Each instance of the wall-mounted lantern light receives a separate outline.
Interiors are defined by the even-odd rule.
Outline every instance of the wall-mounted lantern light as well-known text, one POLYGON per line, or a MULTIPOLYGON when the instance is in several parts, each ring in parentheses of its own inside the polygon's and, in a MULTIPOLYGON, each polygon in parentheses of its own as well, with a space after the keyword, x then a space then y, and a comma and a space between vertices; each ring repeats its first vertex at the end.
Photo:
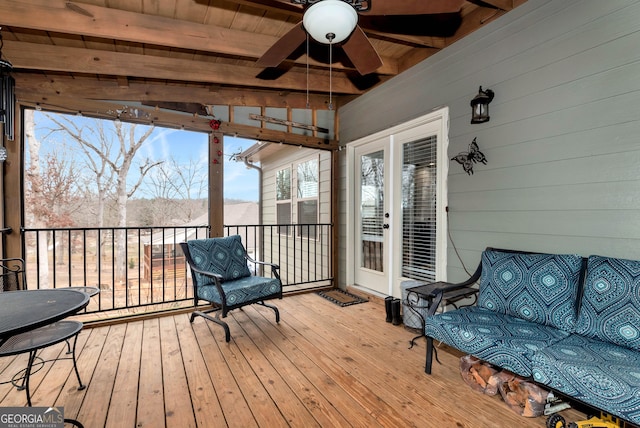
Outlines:
POLYGON ((478 94, 471 100, 470 104, 472 109, 472 113, 471 124, 474 124, 487 122, 490 120, 489 111, 489 103, 493 100, 494 96, 494 92, 489 89, 484 91, 480 85, 478 94))

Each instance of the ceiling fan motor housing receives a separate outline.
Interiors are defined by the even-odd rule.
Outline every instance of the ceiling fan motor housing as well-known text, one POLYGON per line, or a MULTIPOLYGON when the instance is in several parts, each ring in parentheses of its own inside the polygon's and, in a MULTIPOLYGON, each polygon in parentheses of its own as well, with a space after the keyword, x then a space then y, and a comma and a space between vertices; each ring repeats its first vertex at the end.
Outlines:
POLYGON ((348 2, 340 0, 324 0, 313 3, 305 12, 303 18, 303 26, 312 38, 318 42, 326 44, 340 43, 350 36, 357 24, 358 16, 356 9, 348 2))

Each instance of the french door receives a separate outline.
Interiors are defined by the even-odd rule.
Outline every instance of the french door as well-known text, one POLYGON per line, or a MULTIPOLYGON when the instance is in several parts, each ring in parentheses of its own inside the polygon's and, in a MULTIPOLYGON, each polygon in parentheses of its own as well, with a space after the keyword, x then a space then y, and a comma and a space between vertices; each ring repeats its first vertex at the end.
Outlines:
POLYGON ((353 203, 350 216, 352 223, 353 283, 381 294, 400 296, 400 283, 407 278, 427 281, 446 280, 446 178, 448 163, 446 152, 446 118, 441 114, 426 117, 421 121, 409 123, 403 127, 354 142, 350 152, 353 203))
POLYGON ((357 148, 355 156, 357 164, 355 191, 357 212, 355 226, 355 244, 357 269, 356 274, 358 284, 367 284, 371 288, 381 293, 385 293, 389 279, 389 266, 387 262, 389 255, 389 248, 390 216, 388 200, 388 180, 385 180, 385 170, 389 169, 389 157, 385 141, 381 140, 357 148))

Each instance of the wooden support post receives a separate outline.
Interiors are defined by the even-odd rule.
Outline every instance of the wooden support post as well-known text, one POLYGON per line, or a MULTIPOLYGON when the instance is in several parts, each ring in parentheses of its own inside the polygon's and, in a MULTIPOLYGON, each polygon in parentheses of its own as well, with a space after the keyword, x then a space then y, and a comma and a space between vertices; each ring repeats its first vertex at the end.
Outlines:
POLYGON ((338 228, 339 218, 339 198, 340 184, 338 178, 340 176, 339 171, 339 151, 334 149, 331 153, 331 207, 330 205, 331 215, 332 232, 331 241, 331 275, 333 279, 333 286, 337 288, 339 287, 339 265, 338 261, 339 251, 339 232, 338 228))
POLYGON ((12 234, 3 234, 2 245, 2 257, 24 257, 22 250, 23 245, 21 229, 23 216, 22 210, 24 205, 21 203, 23 194, 22 171, 22 150, 24 143, 22 139, 22 122, 23 112, 19 105, 16 105, 15 124, 15 132, 13 141, 7 140, 2 130, 1 137, 3 144, 7 149, 7 158, 1 168, 3 172, 2 185, 2 208, 4 217, 3 222, 3 228, 12 227, 12 234))
POLYGON ((209 211, 210 237, 219 237, 224 236, 224 163, 224 147, 223 134, 218 132, 214 132, 210 134, 209 147, 209 211))

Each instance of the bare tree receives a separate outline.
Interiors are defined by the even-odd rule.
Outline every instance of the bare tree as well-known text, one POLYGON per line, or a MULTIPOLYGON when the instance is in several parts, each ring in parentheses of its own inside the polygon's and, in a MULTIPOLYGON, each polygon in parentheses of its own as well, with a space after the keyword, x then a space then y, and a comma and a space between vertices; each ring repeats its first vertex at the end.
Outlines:
MULTIPOLYGON (((25 109, 24 114, 25 137, 26 137, 29 156, 26 158, 25 169, 25 201, 39 199, 41 191, 39 184, 42 180, 40 164, 40 141, 36 138, 33 110, 25 109)), ((48 247, 48 234, 45 232, 39 232, 37 242, 44 241, 37 248, 38 253, 37 258, 40 262, 38 283, 41 288, 49 288, 49 269, 47 249, 48 247)), ((25 204, 26 208, 27 224, 31 224, 36 227, 44 227, 44 219, 37 218, 31 209, 32 205, 27 202, 25 204)))
POLYGON ((166 223, 166 218, 168 214, 187 222, 193 219, 199 212, 194 204, 184 203, 201 197, 206 189, 207 182, 206 163, 193 159, 189 159, 188 163, 179 163, 174 157, 153 170, 148 177, 149 185, 146 192, 152 201, 159 202, 160 211, 158 219, 154 214, 152 217, 155 224, 166 223))
POLYGON ((100 155, 96 155, 94 150, 83 144, 79 145, 84 155, 84 160, 86 168, 91 173, 87 180, 87 184, 91 183, 95 188, 97 193, 96 216, 98 227, 103 227, 105 218, 105 205, 108 199, 115 199, 113 192, 116 171, 104 159, 110 159, 112 156, 112 145, 110 139, 105 131, 105 127, 100 124, 100 126, 94 129, 98 137, 94 143, 99 149, 100 155))
MULTIPOLYGON (((116 211, 115 226, 124 228, 127 224, 127 201, 138 189, 146 175, 161 162, 154 162, 147 158, 143 158, 137 166, 137 176, 132 180, 131 171, 135 166, 136 154, 154 131, 154 126, 146 127, 141 134, 136 132, 138 126, 134 124, 126 124, 120 121, 109 122, 97 120, 89 126, 84 126, 66 116, 60 115, 46 115, 56 125, 51 129, 51 133, 62 133, 76 141, 81 147, 88 159, 87 161, 96 176, 96 182, 102 204, 101 208, 104 217, 104 202, 109 188, 115 188, 114 194, 116 211), (113 129, 107 129, 105 124, 112 124, 113 129), (115 187, 109 186, 113 180, 115 187)), ((126 270, 126 229, 117 229, 115 236, 115 256, 116 278, 121 281, 124 277, 126 270)))
MULTIPOLYGON (((73 159, 62 155, 67 150, 63 143, 53 146, 53 150, 48 152, 41 156, 39 152, 40 144, 35 135, 32 110, 25 114, 25 130, 28 141, 29 155, 26 168, 25 191, 25 201, 28 223, 40 228, 59 228, 73 226, 72 216, 81 205, 80 190, 77 185, 79 176, 78 170, 73 159)), ((48 253, 49 241, 53 236, 48 232, 40 232, 39 237, 40 244, 38 248, 41 274, 40 283, 41 288, 48 288, 48 253)), ((69 236, 61 233, 56 236, 54 248, 59 250, 56 255, 59 263, 64 263, 64 241, 69 236)))
POLYGON ((31 176, 31 189, 37 189, 37 197, 34 197, 36 192, 30 192, 26 201, 35 217, 41 219, 45 226, 53 228, 73 226, 72 214, 79 208, 80 198, 80 191, 77 186, 79 174, 72 159, 60 155, 59 148, 46 154, 42 163, 42 173, 38 176, 31 176))

